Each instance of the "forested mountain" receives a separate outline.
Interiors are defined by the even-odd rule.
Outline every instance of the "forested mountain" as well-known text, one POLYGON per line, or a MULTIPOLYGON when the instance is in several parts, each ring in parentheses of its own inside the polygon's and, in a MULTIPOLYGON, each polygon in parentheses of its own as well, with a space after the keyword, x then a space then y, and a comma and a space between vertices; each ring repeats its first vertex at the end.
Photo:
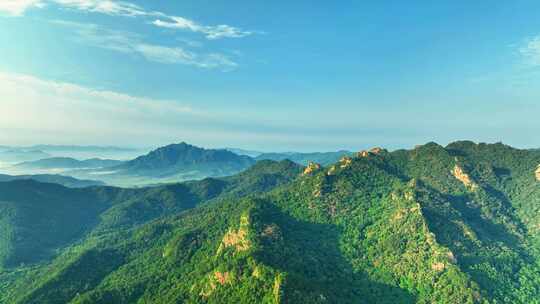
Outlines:
POLYGON ((0 174, 0 182, 5 182, 19 180, 32 180, 44 183, 50 183, 59 184, 66 187, 73 188, 81 188, 85 187, 94 186, 105 185, 102 181, 88 180, 83 180, 74 178, 69 176, 65 176, 53 174, 46 174, 24 175, 10 175, 0 174))
POLYGON ((348 156, 354 153, 347 151, 338 151, 336 152, 322 152, 302 153, 298 152, 282 153, 264 153, 259 155, 254 158, 257 160, 275 160, 277 161, 287 159, 303 165, 307 165, 311 162, 318 163, 322 165, 328 165, 336 162, 344 156, 348 156))
POLYGON ((17 180, 9 182, 0 182, 0 225, 2 233, 0 244, 0 268, 9 268, 42 260, 47 256, 52 256, 62 247, 78 240, 86 233, 125 227, 131 227, 162 216, 170 215, 195 206, 200 203, 219 196, 237 197, 244 194, 260 193, 289 182, 301 172, 301 167, 288 161, 276 162, 261 162, 239 175, 217 179, 209 178, 200 181, 136 189, 126 189, 111 187, 91 187, 80 189, 72 189, 50 183, 42 183, 32 180, 17 180))
POLYGON ((516 149, 502 144, 478 144, 462 141, 443 147, 432 142, 414 149, 391 152, 378 148, 362 152, 325 167, 313 163, 303 169, 291 162, 260 162, 249 170, 232 177, 141 189, 122 189, 106 187, 72 189, 26 181, 1 184, 0 201, 1 253, 4 269, 0 277, 0 302, 13 303, 540 303, 540 152, 516 149), (65 221, 82 222, 80 228, 66 229, 56 238, 55 227, 74 227, 65 221))
POLYGON ((118 170, 118 173, 123 174, 163 177, 185 173, 191 173, 195 175, 206 176, 222 176, 234 174, 244 170, 255 163, 253 159, 247 156, 241 156, 226 150, 217 150, 200 148, 183 142, 179 144, 174 144, 159 148, 144 155, 113 168, 113 170, 118 170))

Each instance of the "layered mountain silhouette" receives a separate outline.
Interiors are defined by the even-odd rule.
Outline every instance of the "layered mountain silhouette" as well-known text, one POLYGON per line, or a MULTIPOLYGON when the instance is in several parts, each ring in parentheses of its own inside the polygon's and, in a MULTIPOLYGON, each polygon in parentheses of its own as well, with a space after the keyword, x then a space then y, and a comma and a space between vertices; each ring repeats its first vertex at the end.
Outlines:
POLYGON ((52 156, 47 153, 40 150, 36 150, 16 149, 9 148, 5 150, 0 150, 0 162, 11 163, 15 163, 27 161, 32 161, 47 158, 52 156))
POLYGON ((52 183, 61 185, 66 187, 73 188, 82 188, 92 186, 103 186, 105 185, 102 181, 88 180, 82 180, 74 178, 69 176, 65 176, 54 174, 46 174, 24 175, 15 175, 17 176, 10 175, 0 174, 0 182, 5 182, 19 180, 32 180, 43 183, 52 183))
POLYGON ((123 161, 96 158, 83 160, 78 160, 73 158, 67 157, 55 157, 53 158, 47 158, 34 161, 24 162, 14 165, 13 168, 18 169, 33 169, 31 170, 40 169, 77 169, 98 168, 102 168, 116 166, 124 162, 123 161))
MULTIPOLYGON (((343 157, 327 167, 314 164, 302 167, 291 161, 262 161, 234 176, 137 189, 102 187, 75 189, 32 181, 14 181, 0 184, 0 294, 0 302, 9 303, 537 303, 540 298, 540 181, 537 174, 540 158, 540 151, 516 149, 502 144, 478 144, 463 140, 446 146, 430 143, 408 150, 388 151, 378 148, 343 157)), ((143 171, 161 167, 142 164, 163 161, 173 166, 182 160, 168 158, 167 149, 137 162, 143 171)), ((184 146, 170 149, 184 151, 192 148, 184 146)))
MULTIPOLYGON (((70 157, 48 157, 36 160, 26 161, 3 168, 5 173, 12 175, 47 174, 60 174, 86 180, 99 180, 108 184, 126 187, 152 185, 191 180, 198 180, 208 177, 230 176, 248 168, 258 161, 265 160, 272 160, 279 161, 287 159, 302 165, 306 165, 312 162, 320 163, 326 165, 336 162, 343 156, 352 155, 349 151, 302 153, 297 152, 277 153, 266 153, 229 148, 225 149, 205 149, 182 142, 158 148, 146 154, 128 161, 94 158, 81 160, 70 157)), ((34 146, 56 153, 63 151, 71 153, 86 153, 99 151, 110 152, 125 152, 117 148, 112 147, 58 146, 40 145, 34 146)), ((129 152, 133 150, 125 150, 129 152)))
POLYGON ((113 170, 119 170, 119 173, 160 177, 164 177, 184 173, 194 172, 194 174, 202 175, 206 177, 230 175, 244 170, 255 163, 253 159, 247 156, 241 156, 226 150, 205 149, 182 142, 182 143, 165 146, 113 168, 113 170))

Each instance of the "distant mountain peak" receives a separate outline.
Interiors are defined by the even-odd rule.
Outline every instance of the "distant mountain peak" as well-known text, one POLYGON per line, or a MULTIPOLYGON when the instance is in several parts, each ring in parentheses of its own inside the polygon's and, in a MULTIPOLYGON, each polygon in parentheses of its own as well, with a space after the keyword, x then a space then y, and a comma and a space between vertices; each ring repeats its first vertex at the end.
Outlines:
POLYGON ((221 149, 207 149, 195 146, 182 141, 180 143, 172 144, 158 148, 145 155, 140 156, 120 166, 120 169, 127 170, 133 173, 145 175, 155 175, 166 176, 189 170, 200 172, 205 171, 209 173, 209 176, 221 176, 228 175, 242 171, 256 162, 251 157, 238 155, 227 150, 221 149))

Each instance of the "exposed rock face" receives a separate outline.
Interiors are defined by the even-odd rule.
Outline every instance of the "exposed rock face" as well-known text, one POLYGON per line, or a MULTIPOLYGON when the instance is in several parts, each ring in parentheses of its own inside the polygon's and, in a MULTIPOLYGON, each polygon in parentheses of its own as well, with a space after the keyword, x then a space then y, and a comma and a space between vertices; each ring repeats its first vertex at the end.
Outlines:
POLYGON ((375 147, 369 150, 369 152, 373 154, 379 154, 387 150, 384 149, 379 147, 375 147))
POLYGON ((327 172, 328 177, 329 176, 334 174, 336 170, 336 165, 332 165, 334 166, 331 166, 327 172))
POLYGON ((358 152, 358 157, 367 157, 369 156, 369 152, 364 150, 360 152, 358 152))
POLYGON ((383 153, 381 152, 386 152, 388 151, 384 149, 379 147, 374 147, 368 151, 364 150, 360 152, 358 152, 357 156, 361 158, 362 157, 367 157, 371 154, 372 155, 377 155, 383 153))
POLYGON ((233 277, 232 276, 230 272, 226 272, 214 271, 214 272, 209 274, 208 276, 208 280, 205 287, 200 291, 199 296, 204 297, 202 298, 207 298, 219 287, 217 286, 222 286, 228 284, 232 284, 233 277))
POLYGON ((316 171, 318 171, 321 167, 321 165, 316 163, 310 162, 306 168, 304 169, 303 174, 303 175, 307 175, 311 174, 316 171))
POLYGON ((240 222, 240 226, 238 230, 231 229, 225 234, 219 247, 217 252, 218 256, 225 248, 234 247, 237 252, 245 251, 251 248, 251 244, 248 238, 247 239, 248 233, 249 219, 247 215, 242 215, 240 222))
POLYGON ((214 273, 214 277, 217 282, 221 285, 224 285, 231 282, 231 277, 229 272, 223 272, 215 271, 214 273))
POLYGON ((540 181, 540 165, 538 165, 536 170, 535 172, 536 180, 539 181, 540 181))
POLYGON ((436 271, 441 271, 445 269, 445 264, 441 262, 437 262, 432 264, 432 269, 436 271))
POLYGON ((347 156, 340 158, 340 168, 344 168, 348 167, 352 162, 352 159, 349 157, 345 157, 347 156))
POLYGON ((462 182, 466 187, 472 190, 474 190, 478 188, 478 184, 474 183, 470 177, 460 166, 456 164, 452 172, 455 178, 462 182))
POLYGON ((449 261, 453 263, 457 263, 457 260, 454 255, 450 250, 448 253, 447 251, 447 257, 449 261))

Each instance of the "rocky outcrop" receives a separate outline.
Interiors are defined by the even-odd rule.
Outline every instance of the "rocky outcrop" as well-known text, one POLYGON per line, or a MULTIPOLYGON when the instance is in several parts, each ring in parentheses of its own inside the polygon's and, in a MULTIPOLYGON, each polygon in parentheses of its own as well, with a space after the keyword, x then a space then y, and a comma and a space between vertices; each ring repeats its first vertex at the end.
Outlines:
POLYGON ((364 150, 357 153, 359 154, 357 156, 361 158, 363 157, 367 157, 369 156, 369 152, 364 150))
POLYGON ((304 170, 302 174, 303 175, 308 175, 313 173, 321 169, 321 165, 317 163, 311 162, 310 162, 306 168, 304 170))
POLYGON ((199 296, 204 298, 208 298, 219 286, 223 286, 227 284, 232 284, 233 277, 230 272, 222 272, 217 270, 207 275, 208 279, 203 289, 199 292, 199 296))
POLYGON ((340 159, 340 168, 345 168, 349 166, 352 162, 352 159, 349 157, 345 156, 340 159))
POLYGON ((235 248, 236 252, 247 251, 251 246, 250 240, 248 238, 248 233, 249 219, 247 215, 243 215, 240 220, 240 226, 237 230, 231 229, 225 234, 219 247, 217 254, 219 255, 226 248, 231 247, 235 248))
POLYGON ((358 152, 357 156, 361 158, 363 157, 367 157, 370 155, 378 155, 384 152, 387 152, 387 150, 380 147, 375 147, 367 151, 365 150, 358 152))
POLYGON ((464 184, 468 189, 473 190, 477 190, 478 186, 471 178, 457 163, 452 171, 453 176, 464 184))
POLYGON ((377 155, 383 153, 381 152, 386 152, 386 150, 382 148, 378 147, 375 147, 371 149, 370 148, 369 153, 371 153, 377 155))
POLYGON ((336 171, 336 167, 337 169, 336 165, 332 165, 328 170, 326 174, 329 176, 332 175, 334 175, 336 171))
POLYGON ((536 170, 535 172, 535 176, 537 181, 540 181, 540 165, 538 165, 536 170))
POLYGON ((439 272, 444 270, 446 266, 444 263, 440 262, 436 262, 431 265, 431 268, 436 271, 440 271, 439 272))
POLYGON ((225 272, 215 271, 214 274, 214 278, 220 285, 224 285, 231 282, 231 276, 229 272, 225 272))

